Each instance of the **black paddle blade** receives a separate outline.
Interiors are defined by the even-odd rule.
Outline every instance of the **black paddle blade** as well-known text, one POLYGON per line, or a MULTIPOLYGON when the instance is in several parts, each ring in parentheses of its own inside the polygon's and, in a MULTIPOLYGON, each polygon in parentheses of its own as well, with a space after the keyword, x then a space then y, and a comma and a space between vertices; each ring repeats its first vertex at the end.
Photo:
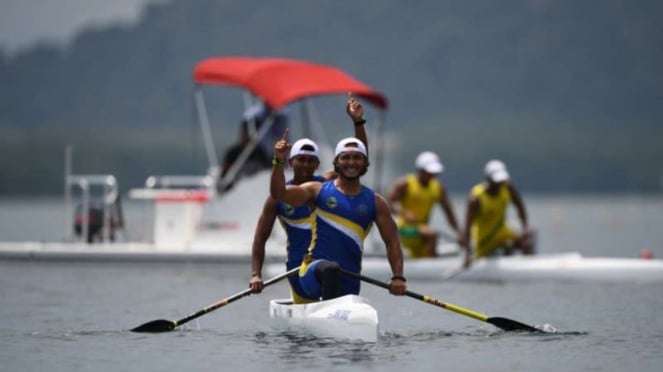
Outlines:
POLYGON ((500 317, 490 317, 485 321, 503 330, 508 331, 517 331, 540 332, 544 332, 539 329, 534 327, 514 320, 509 319, 500 317))
POLYGON ((132 332, 147 333, 159 333, 172 331, 177 325, 174 321, 166 320, 160 319, 162 320, 156 320, 152 321, 131 329, 132 332))

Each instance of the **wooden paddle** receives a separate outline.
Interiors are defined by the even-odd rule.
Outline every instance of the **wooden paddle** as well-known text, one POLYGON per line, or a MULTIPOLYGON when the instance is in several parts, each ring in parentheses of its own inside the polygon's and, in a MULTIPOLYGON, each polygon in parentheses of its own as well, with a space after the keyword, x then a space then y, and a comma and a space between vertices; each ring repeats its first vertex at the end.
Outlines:
MULTIPOLYGON (((505 331, 518 331, 541 332, 545 332, 542 330, 534 327, 517 321, 501 317, 492 317, 452 304, 443 302, 430 296, 427 296, 412 292, 408 290, 405 294, 408 296, 427 303, 482 321, 489 323, 505 331)), ((389 290, 390 288, 388 284, 378 280, 356 273, 341 269, 342 273, 347 275, 389 290)))
MULTIPOLYGON (((196 312, 181 319, 175 321, 162 319, 148 322, 130 330, 133 332, 150 333, 159 333, 172 331, 177 327, 192 320, 226 305, 239 299, 248 296, 252 294, 251 289, 247 289, 236 294, 221 300, 196 312)), ((298 272, 300 267, 297 267, 270 279, 264 282, 264 286, 270 285, 298 272)))

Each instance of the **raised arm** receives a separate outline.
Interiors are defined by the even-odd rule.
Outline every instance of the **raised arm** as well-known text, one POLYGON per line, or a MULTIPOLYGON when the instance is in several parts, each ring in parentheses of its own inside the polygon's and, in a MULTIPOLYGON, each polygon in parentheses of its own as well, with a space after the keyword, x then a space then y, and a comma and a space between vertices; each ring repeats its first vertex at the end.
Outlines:
POLYGON ((355 99, 350 91, 348 101, 346 107, 346 111, 353 123, 354 127, 354 137, 362 141, 366 147, 368 152, 369 147, 368 140, 364 125, 366 121, 363 116, 364 114, 363 106, 355 99))
POLYGON ((289 130, 286 129, 282 137, 274 146, 274 157, 272 163, 272 172, 270 180, 270 196, 275 200, 283 200, 286 189, 286 185, 284 169, 289 151, 291 146, 287 141, 289 130))
POLYGON ((287 143, 288 130, 286 130, 281 139, 274 145, 274 155, 272 172, 270 180, 270 196, 277 201, 284 201, 289 204, 295 206, 301 206, 314 199, 319 189, 320 182, 308 182, 301 185, 291 185, 286 187, 284 167, 291 145, 287 143))
MULTIPOLYGON (((346 112, 353 122, 354 130, 354 137, 357 138, 364 143, 368 152, 368 140, 364 125, 366 122, 363 117, 364 112, 363 107, 353 96, 351 92, 349 94, 349 98, 346 105, 346 112)), ((326 180, 334 179, 338 176, 333 168, 325 171, 321 176, 326 180)))

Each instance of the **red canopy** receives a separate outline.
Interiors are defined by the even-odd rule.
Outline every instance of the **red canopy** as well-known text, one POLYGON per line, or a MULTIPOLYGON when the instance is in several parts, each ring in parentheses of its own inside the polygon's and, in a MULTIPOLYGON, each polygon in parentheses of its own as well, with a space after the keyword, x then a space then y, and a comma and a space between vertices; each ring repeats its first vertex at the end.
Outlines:
POLYGON ((266 58, 230 57, 219 57, 206 59, 198 63, 194 69, 194 81, 199 84, 224 84, 238 86, 248 90, 268 104, 272 109, 278 109, 292 102, 309 96, 352 93, 357 96, 365 99, 376 106, 384 110, 388 105, 387 98, 383 95, 338 69, 330 66, 289 59, 266 58))

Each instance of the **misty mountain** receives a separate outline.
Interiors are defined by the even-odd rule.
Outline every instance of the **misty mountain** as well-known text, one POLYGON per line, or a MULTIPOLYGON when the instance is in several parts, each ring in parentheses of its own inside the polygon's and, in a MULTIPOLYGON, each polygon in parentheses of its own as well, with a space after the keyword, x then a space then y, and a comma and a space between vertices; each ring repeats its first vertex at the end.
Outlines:
POLYGON ((76 169, 89 173, 109 172, 117 174, 124 188, 139 185, 148 174, 203 171, 195 143, 180 140, 191 132, 192 66, 205 57, 241 55, 295 58, 337 66, 384 93, 389 98, 388 133, 402 139, 390 155, 390 165, 397 172, 409 171, 417 152, 428 148, 438 152, 447 168, 443 178, 452 190, 464 192, 481 177, 482 164, 493 156, 506 160, 520 188, 533 191, 660 191, 662 150, 663 86, 663 4, 656 1, 447 1, 271 1, 175 0, 169 3, 148 5, 137 25, 84 30, 66 50, 44 44, 16 56, 0 55, 0 144, 6 155, 0 163, 0 194, 61 192, 62 154, 65 143, 73 143, 82 157, 76 169))

